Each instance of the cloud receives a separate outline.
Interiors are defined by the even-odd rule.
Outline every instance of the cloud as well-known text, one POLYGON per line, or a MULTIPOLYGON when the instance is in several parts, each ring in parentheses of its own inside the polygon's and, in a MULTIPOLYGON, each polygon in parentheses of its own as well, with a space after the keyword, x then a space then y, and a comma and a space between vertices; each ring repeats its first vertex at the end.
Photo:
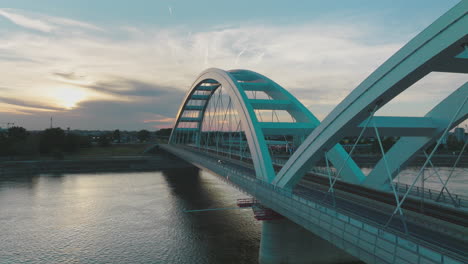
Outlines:
POLYGON ((120 129, 123 130, 137 130, 141 129, 156 130, 160 128, 166 128, 172 125, 170 119, 174 116, 174 112, 178 109, 181 98, 169 96, 167 97, 162 97, 156 100, 140 100, 131 102, 101 101, 88 101, 80 103, 76 108, 65 111, 44 112, 34 111, 32 115, 30 111, 21 110, 14 113, 2 113, 2 119, 7 120, 13 120, 17 124, 25 127, 29 129, 43 129, 48 127, 50 118, 52 115, 55 125, 63 128, 70 127, 73 129, 82 129, 95 130, 93 129, 108 130, 120 129), (153 122, 144 122, 149 120, 153 122))
POLYGON ((45 22, 40 20, 27 17, 20 14, 15 13, 10 9, 0 9, 0 15, 8 19, 12 22, 20 26, 27 28, 44 32, 51 32, 54 28, 53 26, 45 22))
MULTIPOLYGON (((142 122, 147 123, 159 123, 159 125, 163 125, 172 124, 174 121, 175 123, 175 118, 171 117, 162 117, 161 119, 145 120, 142 122)), ((158 116, 160 115, 155 115, 158 116)))
POLYGON ((4 54, 0 55, 0 60, 19 62, 18 61, 33 63, 35 62, 34 60, 22 57, 18 55, 12 54, 4 54))
POLYGON ((79 76, 73 72, 55 72, 51 74, 57 76, 66 81, 71 80, 73 81, 78 80, 84 77, 85 76, 79 76))
POLYGON ((145 96, 150 97, 159 96, 166 93, 173 91, 179 92, 176 88, 171 87, 159 86, 159 85, 143 81, 130 79, 115 78, 115 79, 108 81, 100 81, 95 84, 89 85, 83 85, 83 87, 89 88, 99 92, 113 95, 122 96, 145 96))
POLYGON ((64 108, 49 106, 51 105, 44 104, 34 101, 28 101, 12 98, 0 96, 0 102, 11 105, 16 106, 30 108, 32 108, 38 111, 60 111, 65 110, 64 108))
MULTIPOLYGON (((185 93, 200 72, 209 67, 226 69, 241 68, 253 70, 267 76, 291 92, 321 119, 325 116, 366 77, 403 45, 405 41, 401 38, 397 41, 389 37, 394 35, 390 29, 378 25, 362 26, 366 21, 358 21, 354 24, 336 22, 325 24, 314 22, 297 25, 268 25, 259 23, 208 29, 196 31, 187 27, 161 28, 136 27, 132 25, 104 28, 84 22, 9 9, 0 9, 1 14, 20 26, 37 31, 19 29, 3 36, 0 45, 0 58, 11 58, 0 61, 0 71, 5 73, 0 81, 0 87, 11 87, 10 91, 0 90, 2 95, 11 99, 29 97, 25 104, 53 109, 55 106, 41 105, 51 100, 47 96, 51 91, 81 89, 87 94, 73 109, 56 109, 57 113, 70 125, 92 128, 149 128, 155 125, 164 124, 175 116, 185 93)), ((452 88, 458 88, 458 78, 442 77, 437 83, 428 82, 422 87, 415 87, 414 92, 405 94, 402 100, 414 100, 413 109, 422 109, 428 105, 424 98, 430 97, 431 103, 445 97, 452 88)), ((408 110, 406 114, 411 115, 415 110, 408 110)), ((28 121, 32 124, 38 124, 33 119, 28 121)))
POLYGON ((65 27, 69 28, 72 27, 85 29, 89 30, 102 31, 102 29, 94 25, 84 22, 65 18, 43 15, 24 11, 15 9, 6 8, 2 8, 0 11, 0 16, 2 16, 9 20, 13 23, 19 26, 30 29, 35 30, 42 32, 47 33, 58 30, 65 27))
POLYGON ((103 31, 103 29, 92 24, 91 24, 84 22, 65 18, 48 16, 42 16, 43 18, 49 22, 59 26, 70 27, 77 27, 85 29, 99 31, 103 31))

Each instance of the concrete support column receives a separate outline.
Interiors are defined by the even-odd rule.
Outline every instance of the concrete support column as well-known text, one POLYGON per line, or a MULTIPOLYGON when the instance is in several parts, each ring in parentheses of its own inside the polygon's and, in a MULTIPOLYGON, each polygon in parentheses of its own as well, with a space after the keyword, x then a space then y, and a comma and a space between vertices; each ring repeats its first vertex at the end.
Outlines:
POLYGON ((263 221, 259 258, 259 264, 295 264, 318 263, 359 263, 359 260, 355 258, 338 248, 307 230, 287 219, 263 221))

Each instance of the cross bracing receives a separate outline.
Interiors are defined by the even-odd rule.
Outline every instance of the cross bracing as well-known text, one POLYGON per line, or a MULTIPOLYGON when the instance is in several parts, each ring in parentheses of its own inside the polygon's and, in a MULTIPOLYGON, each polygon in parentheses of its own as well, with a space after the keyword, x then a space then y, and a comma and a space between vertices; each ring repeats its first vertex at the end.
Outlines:
MULTIPOLYGON (((437 140, 446 127, 450 125, 450 129, 465 120, 468 107, 464 102, 468 94, 468 89, 466 83, 421 119, 412 124, 405 124, 404 118, 387 119, 379 128, 379 117, 373 117, 374 113, 399 94, 431 72, 436 72, 468 73, 468 60, 457 55, 464 53, 468 42, 468 18, 467 13, 468 1, 462 1, 437 20, 397 52, 367 78, 338 105, 308 137, 283 167, 273 182, 276 186, 290 188, 298 182, 307 170, 311 168, 332 147, 341 139, 349 134, 355 135, 359 130, 365 133, 372 133, 373 127, 377 127, 377 131, 392 131, 389 121, 392 121, 395 135, 403 136, 396 145, 386 154, 391 176, 395 178, 397 169, 413 158, 419 151, 437 140), (449 122, 460 106, 460 111, 453 122, 449 122), (368 130, 364 125, 368 124, 368 130)), ((388 189, 390 183, 387 177, 388 172, 383 158, 375 168, 375 172, 362 179, 360 183, 379 189, 388 189)))
POLYGON ((337 178, 343 181, 385 190, 391 189, 391 182, 413 158, 439 139, 444 133, 466 120, 468 106, 466 102, 468 87, 466 83, 459 88, 422 117, 405 117, 375 116, 376 112, 399 94, 431 72, 468 73, 468 60, 465 55, 468 44, 467 31, 468 27, 467 2, 463 1, 437 20, 390 58, 355 89, 320 123, 311 112, 286 90, 265 76, 248 70, 232 70, 208 69, 199 76, 192 86, 179 110, 171 140, 172 144, 191 144, 199 148, 215 148, 219 151, 234 151, 252 158, 258 178, 282 188, 291 189, 298 183, 306 172, 324 160, 330 163, 338 173, 337 178), (368 175, 364 175, 351 156, 356 146, 351 144, 346 151, 339 143, 344 137, 356 137, 360 139, 368 136, 377 138, 386 137, 399 137, 398 142, 386 152, 382 147, 382 158, 368 175), (271 162, 279 158, 285 162, 280 171, 275 171, 271 162))
MULTIPOLYGON (((282 152, 286 155, 296 149, 315 127, 319 125, 318 119, 294 97, 283 88, 263 75, 251 71, 243 70, 224 71, 219 69, 209 69, 200 75, 188 93, 179 111, 174 131, 169 142, 176 144, 191 144, 200 148, 214 147, 218 149, 225 148, 251 156, 257 173, 257 177, 270 183, 275 178, 276 174, 271 161, 274 156, 282 152)), ((336 165, 342 164, 345 160, 346 152, 338 143, 330 152, 330 160, 336 165)), ((357 182, 357 177, 364 177, 352 159, 345 162, 344 170, 354 177, 347 179, 352 182, 357 182)))
MULTIPOLYGON (((378 110, 411 86, 432 72, 468 73, 468 1, 462 1, 432 24, 391 57, 357 87, 320 123, 314 115, 286 90, 265 76, 246 70, 232 70, 208 69, 199 76, 190 89, 181 105, 167 149, 200 167, 215 172, 233 183, 245 177, 249 181, 241 187, 263 202, 272 201, 268 206, 301 224, 312 219, 310 214, 299 220, 289 213, 297 209, 300 216, 304 215, 303 208, 275 202, 282 196, 303 195, 290 200, 311 202, 327 212, 341 209, 355 217, 370 218, 385 232, 395 230, 404 237, 403 243, 420 239, 435 251, 416 251, 422 258, 415 258, 414 263, 423 263, 428 256, 437 263, 458 263, 443 255, 446 249, 458 259, 466 259, 466 217, 463 217, 467 199, 449 190, 447 183, 461 171, 454 168, 466 161, 467 140, 457 155, 455 162, 443 173, 433 160, 434 155, 449 131, 464 122, 468 115, 468 82, 464 83, 421 117, 376 116, 378 110), (356 165, 358 146, 366 136, 374 139, 379 153, 372 153, 375 166, 371 168, 360 168, 356 165), (274 199, 268 200, 259 193, 259 186, 268 187, 268 195, 278 192, 274 199), (405 166, 418 159, 421 168, 407 170, 405 166), (442 189, 424 187, 428 179, 440 185, 442 189), (398 139, 394 145, 385 146, 384 136, 398 139), (420 223, 421 219, 432 222, 434 216, 438 224, 427 227, 420 223), (457 222, 447 215, 448 210, 453 212, 457 222), (400 183, 400 176, 407 178, 405 184, 400 183), (233 166, 239 170, 239 174, 232 173, 233 166), (435 235, 427 235, 435 229, 435 235), (345 148, 338 143, 346 142, 345 148), (448 221, 441 225, 440 219, 448 221), (421 186, 414 187, 420 180, 421 186), (439 251, 438 246, 446 248, 439 251), (448 239, 440 238, 448 235, 448 239)), ((387 263, 399 263, 394 252, 382 254, 374 250, 375 258, 369 262, 382 263, 380 257, 391 256, 387 263)), ((333 220, 319 222, 335 223, 339 215, 333 220)), ((346 236, 340 230, 337 236, 346 236)), ((466 168, 461 173, 466 177, 466 168)))

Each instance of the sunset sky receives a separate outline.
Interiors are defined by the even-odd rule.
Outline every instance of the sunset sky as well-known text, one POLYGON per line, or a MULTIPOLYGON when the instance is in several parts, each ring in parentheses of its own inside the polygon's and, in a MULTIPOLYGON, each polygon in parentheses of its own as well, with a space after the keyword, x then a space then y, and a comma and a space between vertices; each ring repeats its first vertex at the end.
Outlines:
MULTIPOLYGON (((113 129, 132 130, 170 127, 183 97, 198 74, 207 68, 216 67, 227 70, 240 68, 253 70, 269 77, 297 96, 318 118, 322 119, 353 89, 366 77, 414 36, 458 2, 458 0, 331 1, 326 0, 274 1, 261 0, 215 1, 181 1, 65 0, 0 0, 0 127, 5 127, 4 122, 13 122, 28 129, 43 129, 48 127, 51 115, 56 126, 75 129, 113 129)), ((433 73, 416 84, 379 111, 380 115, 422 116, 451 92, 468 80, 467 75, 433 73)))

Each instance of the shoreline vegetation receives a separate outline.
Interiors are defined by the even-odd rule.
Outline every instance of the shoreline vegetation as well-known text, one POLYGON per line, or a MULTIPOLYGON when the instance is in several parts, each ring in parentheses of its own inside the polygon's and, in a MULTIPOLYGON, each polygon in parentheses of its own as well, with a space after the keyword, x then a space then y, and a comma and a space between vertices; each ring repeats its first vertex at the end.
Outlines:
POLYGON ((7 176, 23 174, 52 173, 71 173, 94 172, 120 172, 143 171, 149 171, 180 168, 188 168, 194 166, 162 150, 159 150, 155 142, 149 143, 127 144, 115 144, 104 147, 99 147, 85 148, 73 153, 67 153, 59 157, 47 155, 35 156, 26 156, 0 157, 0 176, 7 176))
POLYGON ((100 131, 64 130, 60 128, 51 128, 41 131, 28 131, 21 127, 11 127, 6 130, 0 130, 0 176, 9 176, 25 174, 54 173, 110 172, 150 171, 192 167, 194 166, 158 148, 158 143, 164 143, 172 130, 164 129, 154 132, 150 132, 146 130, 134 131, 100 131))
MULTIPOLYGON (((59 128, 50 128, 43 131, 28 131, 21 127, 10 127, 9 129, 0 131, 0 175, 24 173, 69 172, 135 171, 193 167, 184 161, 158 148, 158 144, 167 142, 172 129, 164 129, 154 132, 150 132, 146 130, 134 131, 99 131, 63 130, 59 128)), ((463 145, 450 135, 445 147, 436 152, 432 160, 435 166, 446 167, 452 167, 456 160, 463 145)), ((372 150, 372 137, 369 142, 360 142, 365 148, 351 156, 360 167, 372 167, 380 160, 381 155, 372 150)), ((406 165, 411 166, 423 165, 425 159, 424 155, 420 155, 406 165)), ((468 155, 462 155, 456 167, 468 168, 468 155)), ((387 137, 387 149, 395 143, 396 139, 387 137)), ((345 144, 354 143, 353 139, 347 139, 340 143, 345 144)), ((322 162, 318 162, 317 166, 326 166, 322 162)))
POLYGON ((28 131, 22 127, 11 127, 5 130, 0 130, 0 161, 11 160, 61 160, 67 158, 75 158, 87 156, 124 156, 141 155, 150 146, 163 141, 170 135, 171 129, 162 129, 155 132, 151 132, 146 130, 134 131, 122 131, 118 130, 110 131, 95 131, 75 130, 56 128, 51 128, 40 131, 28 131))
POLYGON ((59 155, 23 155, 1 156, 0 159, 0 163, 8 161, 48 161, 73 160, 94 159, 98 159, 116 157, 145 156, 151 155, 159 153, 159 150, 155 152, 148 153, 144 153, 147 149, 158 144, 155 142, 150 142, 146 143, 117 144, 113 144, 105 147, 97 146, 86 148, 81 148, 74 152, 64 152, 59 155))
POLYGON ((122 172, 151 171, 184 168, 190 168, 194 166, 173 156, 162 153, 158 155, 148 156, 132 156, 110 157, 96 157, 92 159, 75 159, 53 160, 40 160, 18 161, 8 161, 0 162, 0 176, 9 176, 26 174, 55 173, 73 173, 96 172, 122 172))

